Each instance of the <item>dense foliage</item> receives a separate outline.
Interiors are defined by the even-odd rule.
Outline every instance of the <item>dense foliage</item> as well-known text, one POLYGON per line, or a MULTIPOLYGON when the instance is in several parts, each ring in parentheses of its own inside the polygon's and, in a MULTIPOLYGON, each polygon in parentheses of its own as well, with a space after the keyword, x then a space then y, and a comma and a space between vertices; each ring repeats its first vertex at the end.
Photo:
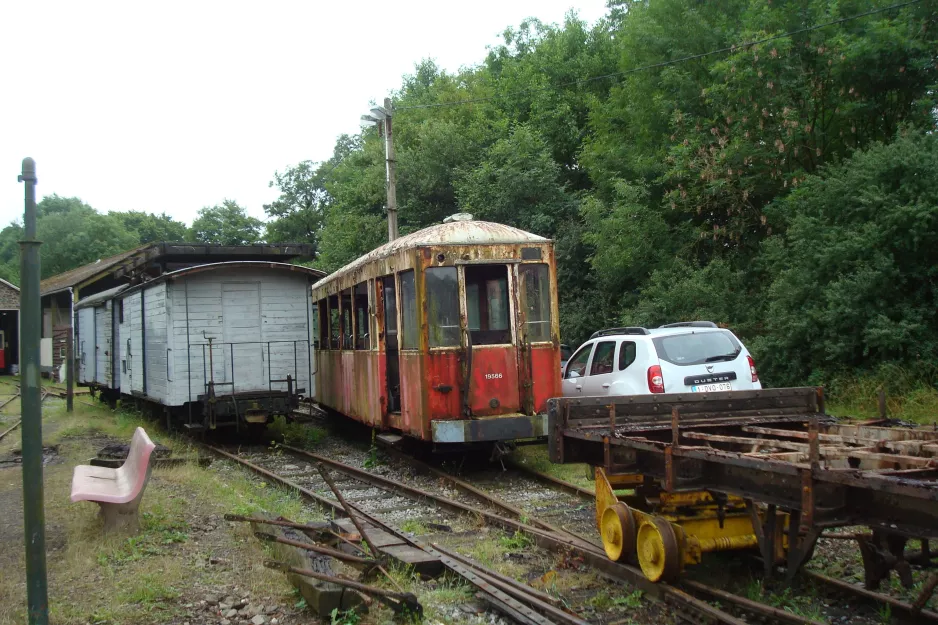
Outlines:
MULTIPOLYGON (((825 381, 838 374, 933 361, 938 355, 936 270, 938 235, 938 150, 935 136, 938 69, 938 10, 928 1, 846 20, 890 5, 891 0, 724 0, 610 0, 608 15, 591 27, 571 14, 561 26, 530 20, 509 29, 478 65, 447 74, 430 61, 420 62, 393 95, 400 231, 411 232, 461 210, 550 237, 557 243, 563 341, 575 345, 598 327, 616 324, 655 324, 682 319, 712 319, 735 329, 756 354, 764 379, 772 385, 825 381)), ((265 207, 267 224, 254 220, 232 201, 204 209, 190 231, 167 217, 131 212, 99 215, 78 200, 53 197, 42 201, 40 223, 46 276, 147 241, 184 236, 211 242, 298 241, 311 243, 319 267, 331 271, 386 241, 384 144, 374 128, 340 138, 326 163, 302 162, 273 176, 281 197, 265 207)), ((15 279, 17 225, 0 231, 0 277, 15 279)))
MULTIPOLYGON (((769 384, 803 383, 841 372, 878 368, 883 363, 910 364, 938 356, 934 263, 938 180, 935 146, 938 20, 934 5, 927 2, 837 22, 890 5, 888 0, 729 0, 715 4, 690 0, 613 0, 606 18, 590 28, 571 14, 560 27, 529 20, 509 30, 479 65, 451 74, 424 60, 393 95, 401 230, 406 234, 461 210, 554 238, 558 249, 563 341, 575 344, 600 326, 706 318, 730 325, 751 345, 769 384)), ((281 236, 301 236, 319 248, 318 265, 332 271, 385 240, 383 144, 379 133, 368 129, 358 136, 339 138, 333 158, 323 164, 302 163, 275 177, 282 199, 266 209, 281 236)))

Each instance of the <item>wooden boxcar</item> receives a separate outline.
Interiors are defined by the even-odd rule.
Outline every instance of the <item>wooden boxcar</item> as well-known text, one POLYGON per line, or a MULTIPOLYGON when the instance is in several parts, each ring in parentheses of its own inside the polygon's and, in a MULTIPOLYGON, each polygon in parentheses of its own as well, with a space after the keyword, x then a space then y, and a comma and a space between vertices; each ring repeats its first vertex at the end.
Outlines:
POLYGON ((116 399, 120 387, 119 370, 120 357, 119 353, 120 343, 117 336, 118 325, 114 318, 116 297, 127 288, 126 284, 85 298, 75 305, 76 326, 83 330, 76 333, 77 379, 79 384, 98 389, 116 399))
POLYGON ((441 444, 505 441, 546 436, 546 401, 560 394, 560 353, 554 249, 548 239, 505 225, 471 220, 460 220, 433 226, 389 242, 315 284, 311 290, 315 315, 314 342, 319 366, 315 399, 319 403, 370 426, 441 444))
POLYGON ((170 272, 148 282, 92 296, 78 303, 77 343, 81 352, 81 382, 97 386, 103 393, 152 404, 178 424, 197 429, 265 423, 273 415, 290 413, 303 394, 311 393, 314 385, 315 356, 310 348, 311 330, 310 284, 325 274, 302 266, 268 262, 244 261, 200 265, 170 272))

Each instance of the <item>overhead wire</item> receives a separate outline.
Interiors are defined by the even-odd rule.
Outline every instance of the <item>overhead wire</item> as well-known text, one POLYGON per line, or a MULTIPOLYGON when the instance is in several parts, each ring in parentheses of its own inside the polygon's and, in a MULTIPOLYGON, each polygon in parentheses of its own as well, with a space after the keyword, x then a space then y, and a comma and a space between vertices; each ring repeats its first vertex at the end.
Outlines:
POLYGON ((445 102, 394 107, 394 112, 423 109, 458 106, 490 101, 503 97, 553 90, 631 74, 687 62, 768 43, 780 39, 793 36, 889 11, 903 8, 920 3, 924 0, 910 0, 905 2, 870 10, 865 12, 764 38, 709 51, 704 53, 696 54, 616 72, 595 76, 560 84, 495 94, 490 96, 445 102))

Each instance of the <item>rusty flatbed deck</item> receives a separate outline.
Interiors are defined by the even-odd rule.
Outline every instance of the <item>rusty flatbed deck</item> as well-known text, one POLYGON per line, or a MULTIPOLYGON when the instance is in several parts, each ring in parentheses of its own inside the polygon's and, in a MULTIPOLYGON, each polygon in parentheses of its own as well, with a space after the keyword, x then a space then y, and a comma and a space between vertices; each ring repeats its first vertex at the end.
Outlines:
POLYGON ((809 387, 734 392, 608 397, 557 398, 549 401, 550 458, 554 463, 586 463, 604 468, 609 475, 640 475, 665 491, 710 490, 772 505, 799 514, 801 527, 821 528, 859 524, 911 537, 938 538, 938 430, 931 428, 886 427, 840 421, 825 414, 821 389, 809 387))

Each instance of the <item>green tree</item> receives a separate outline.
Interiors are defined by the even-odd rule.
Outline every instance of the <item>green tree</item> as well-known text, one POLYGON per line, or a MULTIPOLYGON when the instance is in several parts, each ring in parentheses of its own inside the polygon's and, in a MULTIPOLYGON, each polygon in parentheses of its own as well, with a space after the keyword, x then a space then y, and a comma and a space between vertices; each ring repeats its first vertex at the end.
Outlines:
POLYGON ((275 172, 274 179, 268 186, 279 188, 281 194, 273 203, 264 205, 264 209, 270 220, 266 226, 266 240, 273 242, 304 242, 310 244, 314 257, 318 255, 320 243, 319 238, 323 226, 324 214, 330 198, 323 183, 327 172, 310 161, 304 161, 295 166, 288 167, 283 173, 275 172))
POLYGON ((841 163, 806 178, 797 190, 771 207, 773 218, 786 221, 786 234, 773 236, 765 243, 765 260, 775 277, 768 291, 768 309, 765 317, 766 333, 756 345, 764 367, 775 383, 788 384, 843 370, 871 370, 886 362, 933 361, 938 354, 938 143, 935 134, 906 130, 893 143, 876 144, 841 163))
POLYGON ((568 193, 561 179, 560 167, 553 159, 548 145, 530 126, 522 124, 514 128, 509 136, 496 142, 486 154, 482 162, 457 183, 457 195, 463 210, 473 213, 476 218, 515 226, 548 237, 553 236, 576 212, 577 204, 574 196, 568 193))
POLYGON ((158 215, 154 213, 147 213, 143 211, 113 211, 108 214, 118 219, 128 231, 136 232, 139 243, 164 242, 181 242, 185 240, 187 232, 186 224, 175 220, 164 212, 158 215))
POLYGON ((205 243, 213 243, 225 245, 245 245, 260 242, 263 222, 246 214, 245 209, 232 200, 225 199, 221 204, 201 209, 190 230, 190 235, 194 240, 205 243))
POLYGON ((139 243, 136 233, 128 230, 119 219, 99 213, 76 198, 62 198, 54 195, 44 198, 37 206, 37 234, 43 245, 41 249, 41 272, 43 279, 136 247, 139 243))

